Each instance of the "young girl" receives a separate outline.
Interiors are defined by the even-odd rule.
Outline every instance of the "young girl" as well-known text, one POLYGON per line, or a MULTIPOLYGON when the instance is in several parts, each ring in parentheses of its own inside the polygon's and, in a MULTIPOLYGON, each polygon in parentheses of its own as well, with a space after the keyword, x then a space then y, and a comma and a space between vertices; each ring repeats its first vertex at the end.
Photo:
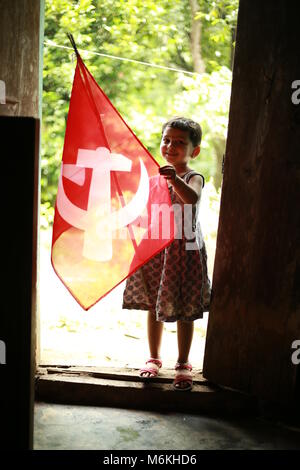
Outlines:
POLYGON ((168 183, 172 204, 181 204, 183 213, 184 204, 192 204, 192 224, 195 237, 192 249, 188 248, 187 240, 184 235, 181 239, 176 239, 166 248, 159 253, 127 279, 126 285, 123 296, 123 308, 148 310, 148 339, 150 355, 145 367, 140 370, 140 376, 149 378, 157 375, 162 365, 160 354, 161 343, 163 328, 163 322, 177 322, 178 355, 173 386, 177 390, 190 390, 192 386, 192 367, 188 360, 194 329, 193 321, 203 317, 203 312, 208 311, 211 291, 211 287, 207 272, 207 256, 200 225, 198 218, 198 212, 202 189, 204 185, 204 177, 188 167, 190 160, 199 156, 202 133, 200 125, 189 119, 180 117, 169 120, 162 128, 161 153, 168 164, 160 168, 160 174, 164 176, 168 183))

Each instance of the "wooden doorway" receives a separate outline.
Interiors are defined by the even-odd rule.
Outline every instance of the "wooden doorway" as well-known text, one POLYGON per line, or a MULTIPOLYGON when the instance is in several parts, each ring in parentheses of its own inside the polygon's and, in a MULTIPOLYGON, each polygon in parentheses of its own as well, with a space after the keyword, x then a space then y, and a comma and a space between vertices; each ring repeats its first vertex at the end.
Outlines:
POLYGON ((300 194, 299 175, 300 133, 300 106, 292 102, 293 82, 300 77, 300 65, 298 49, 300 34, 298 22, 299 6, 296 2, 247 0, 240 0, 227 145, 225 158, 224 175, 213 282, 213 297, 209 319, 204 364, 204 376, 213 382, 285 404, 299 398, 299 365, 292 363, 292 342, 300 338, 299 235, 299 206, 300 194))
MULTIPOLYGON (((297 22, 299 7, 296 2, 247 0, 241 0, 240 5, 233 83, 216 259, 213 280, 213 299, 209 320, 204 367, 204 375, 212 382, 248 392, 256 396, 286 403, 295 400, 299 394, 299 366, 291 362, 293 340, 300 338, 299 285, 299 249, 297 243, 299 236, 299 185, 300 107, 292 102, 292 83, 300 77, 300 66, 297 48, 300 34, 297 22)), ((14 226, 14 239, 7 231, 7 245, 14 249, 15 263, 14 291, 11 282, 13 275, 6 276, 5 292, 12 292, 1 317, 1 332, 8 331, 12 336, 0 337, 7 343, 7 367, 1 369, 1 383, 5 384, 4 404, 1 409, 3 425, 12 432, 6 434, 7 445, 25 449, 32 445, 32 417, 35 334, 32 323, 35 297, 35 258, 36 250, 31 251, 36 234, 36 216, 37 184, 34 180, 37 170, 35 157, 39 131, 35 124, 31 122, 32 134, 24 133, 29 137, 30 165, 25 165, 27 172, 32 169, 27 181, 19 166, 20 182, 31 181, 31 192, 27 193, 26 211, 23 215, 26 225, 26 235, 21 236, 27 248, 20 244, 18 226, 14 226), (13 417, 7 413, 8 403, 13 407, 15 396, 20 404, 13 417), (25 296, 14 297, 16 289, 25 296), (19 436, 13 434, 19 428, 19 436), (25 258, 17 255, 27 253, 25 258)), ((35 29, 30 15, 27 26, 28 36, 35 39, 34 57, 39 57, 39 26, 35 29)), ((30 2, 36 7, 35 16, 38 25, 40 17, 40 2, 30 2)), ((7 214, 15 209, 15 198, 6 207, 7 214)), ((9 150, 13 137, 13 132, 7 136, 9 150)), ((35 67, 32 72, 36 78, 39 74, 35 67)), ((16 2, 4 2, 13 8, 16 2)), ((8 60, 10 66, 19 62, 8 60)), ((7 266, 11 269, 12 263, 7 261, 7 266)))

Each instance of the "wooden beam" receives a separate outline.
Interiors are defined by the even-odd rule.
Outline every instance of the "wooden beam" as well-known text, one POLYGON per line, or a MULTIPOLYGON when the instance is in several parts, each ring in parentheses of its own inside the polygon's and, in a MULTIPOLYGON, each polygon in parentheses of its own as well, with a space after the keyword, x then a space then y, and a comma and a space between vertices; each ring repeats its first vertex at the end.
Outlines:
MULTIPOLYGON (((139 370, 130 368, 102 367, 102 368, 90 366, 89 367, 77 366, 62 367, 56 366, 39 366, 37 370, 37 376, 56 374, 78 376, 88 376, 98 378, 117 380, 122 380, 136 382, 145 382, 144 378, 139 376, 139 370)), ((174 369, 164 369, 164 371, 160 371, 160 375, 150 380, 156 383, 172 383, 174 379, 174 369)), ((194 383, 203 385, 205 384, 209 384, 207 380, 203 378, 202 373, 193 371, 193 379, 194 383)))
POLYGON ((213 277, 213 294, 209 317, 203 374, 210 381, 251 393, 259 397, 284 404, 299 402, 299 365, 292 364, 292 342, 300 337, 300 280, 299 271, 300 261, 299 240, 300 236, 299 211, 300 191, 299 166, 300 144, 300 106, 292 102, 292 82, 300 78, 299 46, 300 40, 299 17, 300 9, 299 2, 280 0, 240 0, 228 132, 215 263, 213 277))
POLYGON ((0 79, 4 81, 6 86, 7 105, 0 105, 0 115, 22 116, 39 117, 39 108, 40 42, 40 0, 1 0, 0 31, 0 79))
POLYGON ((163 381, 153 380, 149 382, 140 379, 135 376, 135 380, 130 380, 123 376, 121 380, 116 377, 112 378, 97 377, 81 373, 76 373, 55 373, 39 375, 36 381, 36 399, 46 402, 79 405, 105 406, 130 409, 154 410, 164 412, 207 413, 220 415, 245 414, 257 412, 257 402, 247 395, 220 388, 197 380, 191 392, 182 392, 173 391, 170 381, 167 379, 163 381))
POLYGON ((24 450, 33 448, 33 416, 36 337, 37 236, 39 192, 39 144, 40 124, 38 119, 40 112, 40 59, 41 55, 40 32, 40 18, 42 1, 38 0, 1 0, 0 31, 0 79, 5 82, 6 94, 6 104, 0 104, 0 120, 2 160, 2 220, 3 224, 2 239, 3 276, 2 283, 2 312, 0 318, 0 339, 6 344, 6 363, 0 366, 1 400, 0 404, 1 426, 3 431, 2 447, 7 449, 24 450))

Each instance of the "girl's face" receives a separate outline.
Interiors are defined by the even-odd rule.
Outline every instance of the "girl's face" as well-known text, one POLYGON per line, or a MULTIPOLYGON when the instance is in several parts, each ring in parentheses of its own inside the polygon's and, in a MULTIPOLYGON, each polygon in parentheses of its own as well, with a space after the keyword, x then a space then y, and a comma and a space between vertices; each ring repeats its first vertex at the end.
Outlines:
POLYGON ((166 127, 163 134, 160 147, 161 155, 166 159, 169 164, 174 166, 178 165, 187 164, 190 158, 198 154, 196 149, 199 149, 199 147, 194 147, 190 140, 188 132, 177 128, 166 127))

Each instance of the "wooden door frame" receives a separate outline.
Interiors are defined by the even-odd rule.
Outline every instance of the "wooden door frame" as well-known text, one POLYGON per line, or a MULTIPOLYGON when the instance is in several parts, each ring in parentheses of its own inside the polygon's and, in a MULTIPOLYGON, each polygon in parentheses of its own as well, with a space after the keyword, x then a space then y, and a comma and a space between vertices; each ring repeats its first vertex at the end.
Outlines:
POLYGON ((240 0, 227 141, 215 262, 213 277, 213 292, 208 324, 203 374, 210 381, 255 395, 264 399, 295 407, 299 399, 299 365, 293 364, 291 358, 293 341, 300 338, 300 278, 299 274, 300 256, 298 243, 299 237, 299 202, 300 107, 292 102, 292 82, 300 77, 300 70, 297 48, 300 38, 300 32, 297 21, 300 10, 297 2, 246 0, 240 0))

